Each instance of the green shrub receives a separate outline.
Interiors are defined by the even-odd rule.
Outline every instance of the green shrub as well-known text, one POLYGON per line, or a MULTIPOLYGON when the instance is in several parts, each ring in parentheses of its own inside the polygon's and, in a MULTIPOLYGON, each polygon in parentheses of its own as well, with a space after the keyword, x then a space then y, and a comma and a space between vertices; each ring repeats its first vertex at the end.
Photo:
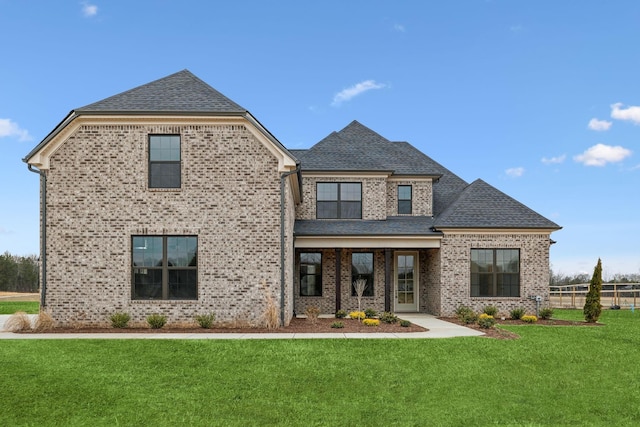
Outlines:
POLYGON ((541 309, 540 308, 539 317, 542 319, 547 320, 552 318, 553 314, 553 309, 550 307, 546 307, 541 309))
POLYGON ((397 322, 398 318, 394 313, 390 312, 383 312, 379 317, 380 320, 385 323, 392 324, 397 322))
POLYGON ((525 313, 525 309, 520 307, 516 308, 515 308, 510 311, 510 315, 511 319, 516 320, 520 320, 525 313))
POLYGON ((208 329, 212 328, 213 324, 215 320, 215 314, 212 312, 213 313, 196 315, 195 319, 200 326, 201 328, 208 329))
POLYGON ((367 318, 373 318, 377 316, 377 312, 374 310, 370 308, 368 308, 364 310, 365 316, 367 318))
POLYGON ((334 328, 339 329, 344 328, 344 324, 345 323, 336 321, 331 324, 331 328, 334 328))
POLYGON ((128 313, 124 312, 116 312, 110 316, 111 326, 114 328, 127 328, 128 324, 130 320, 130 316, 128 313))
POLYGON ((339 319, 345 318, 347 314, 345 310, 341 309, 337 311, 336 310, 335 317, 339 319))
POLYGON ((407 327, 411 326, 411 322, 407 320, 400 320, 400 325, 403 327, 407 327))
POLYGON ((152 314, 148 316, 147 316, 146 320, 149 325, 152 329, 160 329, 166 324, 167 320, 166 316, 159 314, 152 314))
POLYGON ((496 322, 496 321, 494 317, 493 316, 486 313, 483 313, 478 316, 478 321, 477 319, 478 324, 481 328, 488 329, 493 328, 496 322))
POLYGON ((596 265, 585 300, 585 303, 583 309, 583 313, 587 322, 592 323, 597 322, 601 314, 602 309, 601 300, 602 276, 602 268, 601 261, 599 258, 596 265))
POLYGON ((498 312, 498 308, 492 305, 487 305, 489 306, 484 307, 483 312, 484 313, 495 318, 497 316, 498 312))
POLYGON ((478 320, 478 316, 470 307, 464 306, 460 306, 455 312, 455 313, 460 321, 465 324, 470 324, 474 323, 478 320))
POLYGON ((538 319, 535 315, 525 315, 521 317, 521 319, 522 321, 528 323, 536 323, 538 319))

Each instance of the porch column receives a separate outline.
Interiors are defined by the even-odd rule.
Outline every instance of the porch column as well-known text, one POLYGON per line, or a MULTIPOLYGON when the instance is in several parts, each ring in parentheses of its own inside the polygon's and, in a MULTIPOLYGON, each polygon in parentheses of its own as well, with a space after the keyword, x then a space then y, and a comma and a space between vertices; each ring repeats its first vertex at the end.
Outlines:
POLYGON ((336 248, 335 251, 335 295, 335 311, 341 310, 341 249, 336 248))
POLYGON ((387 248, 385 250, 385 311, 390 312, 391 310, 391 294, 392 290, 391 279, 391 259, 392 253, 391 249, 387 248))

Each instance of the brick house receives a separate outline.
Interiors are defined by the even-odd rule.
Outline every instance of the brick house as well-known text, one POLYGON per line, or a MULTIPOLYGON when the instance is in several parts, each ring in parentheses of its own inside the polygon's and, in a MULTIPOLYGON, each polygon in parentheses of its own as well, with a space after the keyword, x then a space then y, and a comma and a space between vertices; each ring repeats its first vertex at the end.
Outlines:
POLYGON ((42 210, 42 304, 60 324, 102 324, 115 312, 127 311, 135 322, 143 322, 148 313, 165 313, 171 322, 191 321, 196 314, 214 312, 220 322, 262 324, 266 313, 276 309, 281 323, 288 323, 292 316, 316 305, 324 314, 357 307, 353 281, 366 280, 363 305, 379 311, 424 312, 439 315, 451 314, 461 303, 479 309, 492 303, 504 312, 515 307, 536 308, 530 296, 548 296, 550 234, 561 227, 480 180, 468 184, 406 142, 392 142, 355 121, 306 150, 288 150, 246 110, 185 70, 73 111, 24 158, 31 170, 40 174, 42 210))

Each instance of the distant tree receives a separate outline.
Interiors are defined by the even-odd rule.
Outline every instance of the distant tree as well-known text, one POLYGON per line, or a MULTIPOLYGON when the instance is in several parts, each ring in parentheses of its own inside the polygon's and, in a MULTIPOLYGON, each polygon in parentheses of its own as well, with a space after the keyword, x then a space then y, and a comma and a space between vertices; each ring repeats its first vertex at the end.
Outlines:
POLYGON ((601 301, 602 277, 602 268, 601 261, 599 258, 589 285, 589 290, 586 296, 586 299, 583 311, 586 321, 590 323, 595 323, 599 318, 602 310, 601 301))
POLYGON ((17 256, 11 255, 8 251, 0 255, 0 291, 27 292, 37 292, 39 285, 39 273, 38 260, 35 255, 25 256, 17 256))

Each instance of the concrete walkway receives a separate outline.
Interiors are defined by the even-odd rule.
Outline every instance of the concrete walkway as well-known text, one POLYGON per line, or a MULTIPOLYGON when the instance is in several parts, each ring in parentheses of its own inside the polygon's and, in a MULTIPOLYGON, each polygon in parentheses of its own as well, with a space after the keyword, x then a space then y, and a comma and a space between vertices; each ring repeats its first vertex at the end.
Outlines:
MULTIPOLYGON (((48 333, 40 333, 18 334, 5 331, 4 324, 10 315, 0 315, 0 339, 325 339, 330 338, 353 339, 413 339, 446 338, 484 335, 482 332, 440 320, 433 316, 425 314, 410 314, 402 313, 401 318, 428 329, 428 332, 397 333, 268 333, 185 333, 48 333)), ((32 319, 37 315, 31 315, 32 319)))

